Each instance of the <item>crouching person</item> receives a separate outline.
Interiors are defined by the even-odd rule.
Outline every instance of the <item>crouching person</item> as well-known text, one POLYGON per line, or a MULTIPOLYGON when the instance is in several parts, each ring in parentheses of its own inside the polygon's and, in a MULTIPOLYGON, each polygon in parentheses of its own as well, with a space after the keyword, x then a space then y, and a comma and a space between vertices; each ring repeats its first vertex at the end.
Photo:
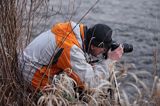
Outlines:
POLYGON ((102 24, 97 24, 90 28, 82 24, 78 24, 73 22, 66 22, 64 23, 60 23, 56 24, 49 30, 41 34, 34 39, 23 51, 19 57, 21 68, 21 72, 25 81, 27 85, 31 86, 35 89, 41 89, 45 86, 50 83, 50 79, 52 79, 54 75, 58 74, 63 71, 67 73, 69 77, 70 77, 76 81, 78 87, 83 89, 86 87, 95 87, 103 80, 109 78, 109 71, 106 62, 108 59, 119 60, 123 53, 123 48, 120 46, 116 49, 114 51, 110 51, 112 40, 112 30, 109 26, 102 24), (107 53, 107 58, 103 58, 102 53, 107 53), (54 54, 54 60, 52 58, 54 54), (73 71, 66 70, 70 69, 73 71))

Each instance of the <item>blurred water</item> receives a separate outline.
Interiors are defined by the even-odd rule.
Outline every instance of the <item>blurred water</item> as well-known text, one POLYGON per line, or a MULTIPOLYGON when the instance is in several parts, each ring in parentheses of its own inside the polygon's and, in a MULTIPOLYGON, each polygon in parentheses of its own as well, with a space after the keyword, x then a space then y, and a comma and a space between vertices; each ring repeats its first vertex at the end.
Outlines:
MULTIPOLYGON (((132 63, 136 65, 137 70, 146 70, 152 73, 153 73, 155 65, 154 64, 154 52, 156 49, 157 53, 157 70, 160 76, 160 0, 99 0, 99 1, 96 5, 85 17, 82 21, 82 23, 84 23, 89 26, 93 25, 97 23, 102 23, 106 24, 110 26, 114 29, 114 39, 121 43, 125 42, 133 44, 134 48, 133 52, 129 54, 125 54, 122 59, 121 62, 130 63, 132 63)), ((47 14, 48 18, 47 22, 43 23, 39 26, 39 28, 44 27, 47 29, 57 22, 62 21, 72 20, 77 22, 96 1, 97 0, 53 0, 55 1, 50 1, 49 5, 49 9, 47 14), (53 15, 57 12, 58 10, 58 15, 53 15)))

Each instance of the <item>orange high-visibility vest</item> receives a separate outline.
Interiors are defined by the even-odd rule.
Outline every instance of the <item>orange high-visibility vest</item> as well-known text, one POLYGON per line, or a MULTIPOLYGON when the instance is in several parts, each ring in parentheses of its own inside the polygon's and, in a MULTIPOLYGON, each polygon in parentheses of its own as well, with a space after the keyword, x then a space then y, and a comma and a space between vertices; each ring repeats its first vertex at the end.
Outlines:
MULTIPOLYGON (((49 83, 49 78, 53 78, 53 76, 63 70, 64 71, 72 78, 74 79, 79 87, 84 88, 84 82, 82 82, 79 76, 74 71, 66 70, 69 68, 73 68, 71 67, 70 56, 70 50, 74 44, 75 45, 82 49, 81 45, 77 39, 75 33, 73 31, 73 27, 71 26, 71 22, 68 22, 64 23, 59 23, 53 26, 51 30, 51 32, 55 35, 56 45, 59 45, 60 43, 61 47, 59 48, 64 48, 64 49, 60 57, 59 58, 57 63, 52 65, 47 71, 47 65, 42 67, 42 68, 36 70, 33 76, 31 83, 34 88, 42 88, 49 83), (68 36, 64 42, 62 42, 63 40, 66 36, 68 36), (45 72, 45 76, 44 74, 45 72)), ((80 34, 82 39, 84 39, 84 26, 83 24, 79 24, 80 30, 80 34)))

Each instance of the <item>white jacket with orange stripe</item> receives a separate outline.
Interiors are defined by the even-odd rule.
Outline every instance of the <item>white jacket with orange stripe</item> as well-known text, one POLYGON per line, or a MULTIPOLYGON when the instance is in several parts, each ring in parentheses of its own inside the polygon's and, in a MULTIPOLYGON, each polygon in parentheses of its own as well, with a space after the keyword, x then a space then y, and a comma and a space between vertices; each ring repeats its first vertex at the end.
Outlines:
POLYGON ((94 63, 94 65, 89 64, 86 59, 87 59, 86 54, 83 49, 84 33, 83 24, 77 24, 73 22, 68 22, 64 23, 59 23, 55 25, 54 25, 52 29, 45 32, 44 32, 37 37, 25 48, 23 52, 19 57, 22 72, 24 79, 34 87, 44 87, 48 82, 48 77, 52 77, 60 71, 65 69, 70 68, 73 70, 73 74, 69 76, 75 80, 79 86, 82 86, 82 84, 87 85, 93 87, 95 87, 103 81, 108 79, 109 75, 109 71, 108 62, 107 60, 103 60, 97 63, 94 63), (42 81, 41 79, 43 75, 46 70, 50 60, 58 44, 59 44, 62 43, 62 45, 61 48, 65 48, 64 49, 61 55, 58 60, 57 64, 53 65, 54 66, 50 68, 50 71, 47 71, 46 76, 42 81), (70 32, 70 34, 64 42, 61 42, 64 37, 66 37, 70 32))

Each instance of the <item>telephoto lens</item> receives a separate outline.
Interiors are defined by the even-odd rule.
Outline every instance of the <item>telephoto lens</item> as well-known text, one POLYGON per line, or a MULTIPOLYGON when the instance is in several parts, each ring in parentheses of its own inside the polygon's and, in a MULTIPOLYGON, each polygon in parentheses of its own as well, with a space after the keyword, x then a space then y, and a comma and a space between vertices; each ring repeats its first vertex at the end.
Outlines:
POLYGON ((124 53, 129 53, 133 51, 133 45, 125 43, 123 44, 122 45, 124 53))

